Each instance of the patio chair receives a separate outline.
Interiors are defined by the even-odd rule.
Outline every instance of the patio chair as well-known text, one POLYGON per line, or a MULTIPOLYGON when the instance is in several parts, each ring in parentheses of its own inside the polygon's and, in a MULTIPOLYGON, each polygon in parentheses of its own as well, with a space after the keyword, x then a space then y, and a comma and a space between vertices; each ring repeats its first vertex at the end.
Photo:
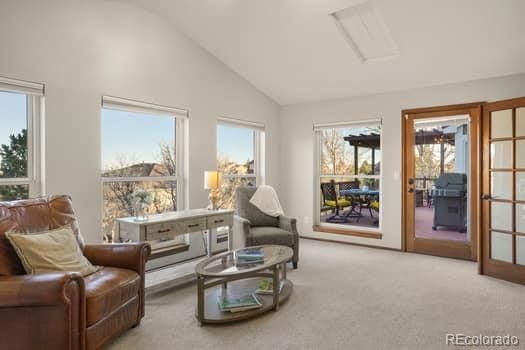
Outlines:
MULTIPOLYGON (((362 202, 360 196, 351 196, 349 200, 347 195, 345 198, 351 202, 351 207, 350 211, 346 217, 353 217, 357 219, 357 222, 362 217, 361 213, 362 209, 362 202), (359 206, 359 213, 357 212, 356 207, 359 206)), ((340 191, 360 189, 360 183, 358 179, 353 181, 345 181, 337 183, 338 187, 338 193, 342 193, 340 191)))
MULTIPOLYGON (((380 203, 376 198, 369 203, 369 208, 374 210, 379 213, 380 209, 380 203)), ((379 225, 379 221, 378 219, 374 221, 374 225, 379 225)))
POLYGON ((339 197, 339 192, 336 188, 335 180, 331 180, 330 182, 321 184, 321 189, 323 197, 323 203, 325 207, 332 209, 335 213, 326 219, 326 222, 341 223, 341 222, 345 223, 349 220, 347 216, 340 215, 340 211, 347 207, 352 206, 352 201, 344 198, 339 197))

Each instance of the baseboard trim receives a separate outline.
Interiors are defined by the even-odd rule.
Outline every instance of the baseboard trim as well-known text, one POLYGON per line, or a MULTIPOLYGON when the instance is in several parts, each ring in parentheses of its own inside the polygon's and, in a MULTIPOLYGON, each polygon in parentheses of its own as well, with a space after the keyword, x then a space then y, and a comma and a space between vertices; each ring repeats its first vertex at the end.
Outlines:
POLYGON ((319 238, 315 237, 301 236, 301 239, 305 239, 332 243, 337 243, 356 246, 386 250, 398 252, 403 252, 403 250, 401 249, 386 247, 379 246, 366 244, 352 242, 336 240, 332 239, 319 238))
POLYGON ((361 231, 341 229, 317 225, 312 227, 314 232, 319 232, 335 234, 365 238, 378 239, 382 239, 383 235, 382 233, 375 232, 361 231))

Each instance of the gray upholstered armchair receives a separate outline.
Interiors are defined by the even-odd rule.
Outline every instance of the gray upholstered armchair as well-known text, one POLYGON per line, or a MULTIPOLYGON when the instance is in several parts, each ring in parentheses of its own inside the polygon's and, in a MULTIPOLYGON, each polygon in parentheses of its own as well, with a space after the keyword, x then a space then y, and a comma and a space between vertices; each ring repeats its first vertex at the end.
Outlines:
POLYGON ((246 246, 265 245, 284 245, 292 248, 294 252, 292 260, 294 268, 297 268, 298 263, 299 245, 299 237, 296 225, 296 219, 284 216, 274 217, 265 214, 249 201, 257 189, 256 187, 241 187, 236 190, 236 202, 237 210, 234 222, 234 247, 237 248, 246 246))

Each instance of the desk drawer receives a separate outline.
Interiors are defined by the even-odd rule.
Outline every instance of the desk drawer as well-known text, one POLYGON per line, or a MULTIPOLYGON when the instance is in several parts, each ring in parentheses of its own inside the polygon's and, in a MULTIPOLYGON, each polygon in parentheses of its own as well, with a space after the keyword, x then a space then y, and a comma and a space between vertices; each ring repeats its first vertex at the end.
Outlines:
POLYGON ((204 217, 205 218, 200 218, 188 219, 176 222, 173 223, 175 231, 179 234, 191 233, 192 232, 202 231, 207 229, 206 223, 206 218, 204 217))
POLYGON ((173 223, 163 223, 159 224, 146 225, 145 229, 145 240, 148 241, 163 240, 161 239, 173 238, 177 233, 173 223))
POLYGON ((208 227, 209 229, 226 226, 232 226, 233 224, 233 215, 229 215, 223 214, 225 215, 215 215, 208 217, 208 227))

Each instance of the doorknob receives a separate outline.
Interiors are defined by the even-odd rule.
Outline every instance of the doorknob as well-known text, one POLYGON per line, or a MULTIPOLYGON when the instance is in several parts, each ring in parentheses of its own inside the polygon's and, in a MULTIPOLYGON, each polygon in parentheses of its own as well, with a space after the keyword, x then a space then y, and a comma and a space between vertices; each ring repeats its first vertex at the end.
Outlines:
POLYGON ((413 178, 409 178, 408 180, 408 184, 413 185, 415 183, 415 179, 413 178))
POLYGON ((412 189, 411 187, 408 191, 409 193, 413 193, 414 191, 413 187, 412 189))
POLYGON ((483 194, 481 197, 482 200, 490 200, 491 198, 492 197, 488 194, 483 194))

